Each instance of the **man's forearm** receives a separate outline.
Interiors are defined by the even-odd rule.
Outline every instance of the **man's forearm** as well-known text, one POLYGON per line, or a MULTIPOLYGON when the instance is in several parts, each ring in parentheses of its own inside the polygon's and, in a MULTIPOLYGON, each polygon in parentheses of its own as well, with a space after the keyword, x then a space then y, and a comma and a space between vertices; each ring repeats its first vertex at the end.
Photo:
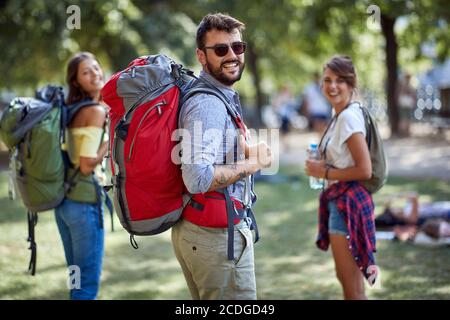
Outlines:
POLYGON ((260 169, 257 164, 249 164, 247 160, 242 160, 234 164, 226 165, 215 165, 214 177, 208 192, 213 191, 220 188, 223 188, 236 182, 237 181, 255 173, 260 169))

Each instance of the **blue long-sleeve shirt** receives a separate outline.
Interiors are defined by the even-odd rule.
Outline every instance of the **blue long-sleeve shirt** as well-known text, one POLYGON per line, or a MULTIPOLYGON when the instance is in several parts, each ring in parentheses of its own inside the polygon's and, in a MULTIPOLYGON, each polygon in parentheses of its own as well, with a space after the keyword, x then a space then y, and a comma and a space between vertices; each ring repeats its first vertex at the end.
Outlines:
MULTIPOLYGON (((189 192, 193 194, 207 192, 212 183, 214 176, 214 169, 216 165, 230 164, 234 163, 239 131, 235 126, 231 117, 227 112, 225 105, 219 98, 213 95, 200 93, 187 100, 182 107, 179 119, 179 128, 183 131, 181 168, 183 180, 189 192)), ((202 71, 200 77, 212 84, 224 94, 238 112, 242 114, 238 93, 220 83, 207 73, 202 71)), ((243 202, 245 181, 242 179, 227 187, 231 196, 243 202)), ((244 155, 237 155, 237 160, 242 159, 244 155)), ((252 188, 252 198, 254 198, 253 187, 252 188)))

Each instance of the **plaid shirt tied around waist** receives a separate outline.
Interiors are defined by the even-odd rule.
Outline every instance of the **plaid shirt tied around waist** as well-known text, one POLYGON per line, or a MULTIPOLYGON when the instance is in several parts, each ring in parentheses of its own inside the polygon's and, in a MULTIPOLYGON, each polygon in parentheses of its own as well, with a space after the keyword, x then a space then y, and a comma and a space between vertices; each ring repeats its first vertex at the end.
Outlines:
POLYGON ((353 257, 360 270, 371 285, 375 283, 378 273, 378 269, 375 263, 374 252, 376 252, 376 244, 374 214, 374 206, 371 195, 359 182, 355 181, 347 182, 341 181, 333 184, 320 195, 319 218, 319 229, 316 244, 319 249, 326 251, 329 246, 328 222, 329 220, 328 201, 335 201, 339 212, 343 214, 348 228, 349 234, 347 238, 349 242, 349 248, 353 257))

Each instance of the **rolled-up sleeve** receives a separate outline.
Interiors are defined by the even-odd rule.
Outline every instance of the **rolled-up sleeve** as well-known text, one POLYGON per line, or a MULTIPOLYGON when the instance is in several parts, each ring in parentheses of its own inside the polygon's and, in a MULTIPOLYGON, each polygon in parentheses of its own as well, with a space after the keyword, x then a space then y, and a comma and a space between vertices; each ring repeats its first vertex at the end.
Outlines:
POLYGON ((180 116, 180 127, 182 130, 182 154, 181 163, 182 175, 184 183, 189 192, 193 194, 206 192, 210 187, 214 178, 215 164, 220 163, 216 159, 223 144, 227 114, 224 104, 216 97, 211 95, 199 94, 186 102, 181 111, 180 116))

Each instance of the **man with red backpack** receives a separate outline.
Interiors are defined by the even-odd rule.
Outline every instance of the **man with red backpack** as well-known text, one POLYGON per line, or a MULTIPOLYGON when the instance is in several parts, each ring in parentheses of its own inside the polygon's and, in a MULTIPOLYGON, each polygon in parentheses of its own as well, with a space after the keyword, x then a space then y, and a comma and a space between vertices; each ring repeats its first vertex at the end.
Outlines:
POLYGON ((182 179, 191 198, 183 211, 182 219, 172 227, 172 240, 175 253, 180 264, 193 299, 256 299, 256 288, 253 247, 253 235, 251 229, 255 229, 255 221, 251 208, 256 199, 253 189, 253 174, 271 164, 271 150, 263 141, 253 146, 248 144, 246 128, 242 120, 242 111, 238 94, 233 88, 233 84, 240 79, 244 68, 244 53, 247 45, 242 40, 243 23, 229 16, 218 13, 205 16, 198 27, 197 34, 197 57, 203 68, 199 78, 194 81, 188 95, 184 98, 179 118, 179 127, 182 133, 182 155, 181 159, 182 179))

